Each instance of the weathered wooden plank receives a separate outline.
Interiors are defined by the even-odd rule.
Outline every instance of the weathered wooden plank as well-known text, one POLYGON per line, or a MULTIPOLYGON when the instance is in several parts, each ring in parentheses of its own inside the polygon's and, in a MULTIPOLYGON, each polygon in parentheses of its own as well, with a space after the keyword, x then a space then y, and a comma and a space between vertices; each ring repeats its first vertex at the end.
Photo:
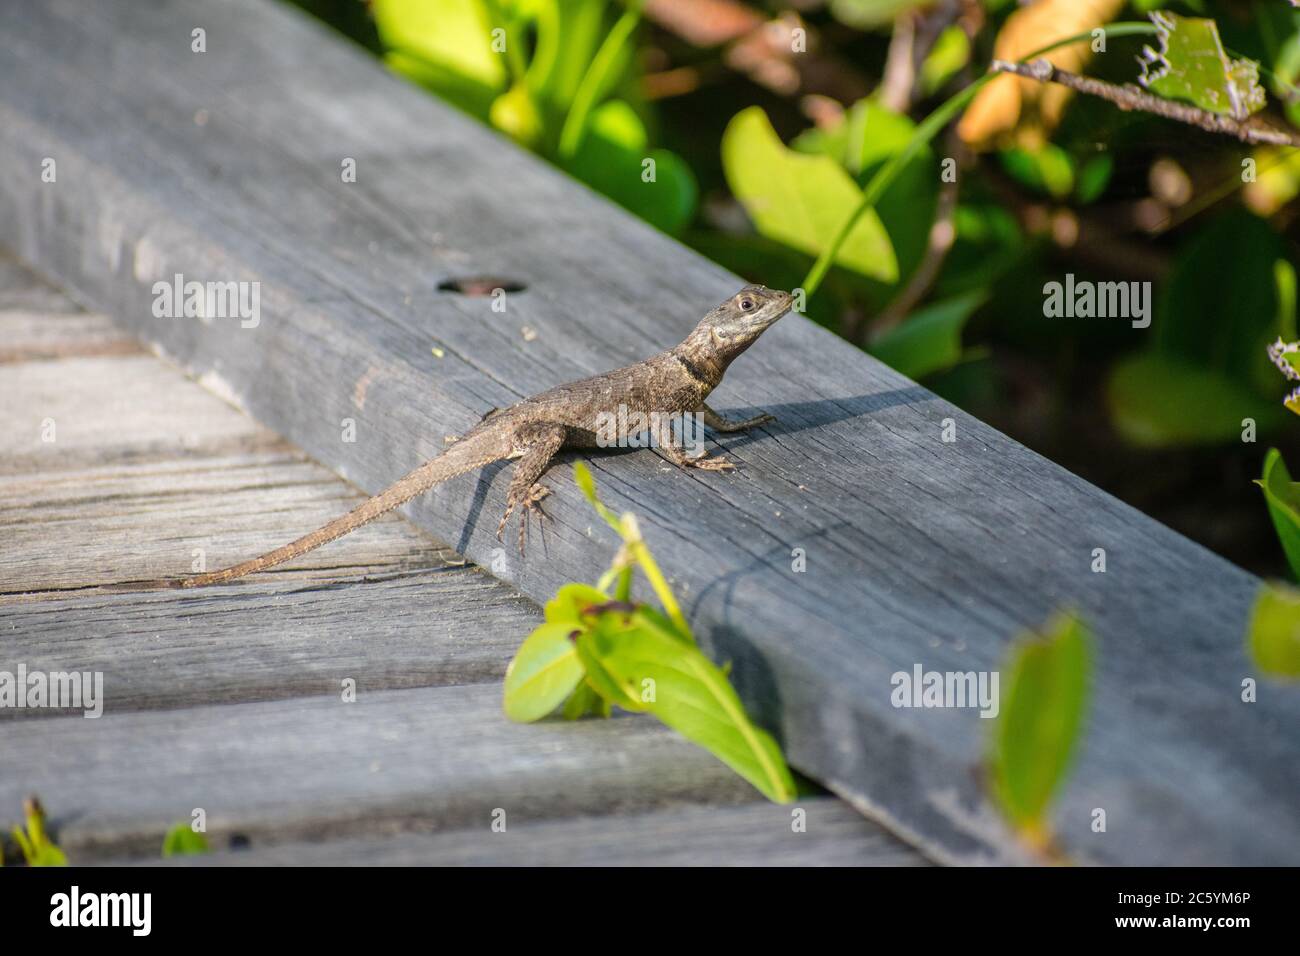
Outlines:
MULTIPOLYGON (((347 678, 367 692, 392 688, 499 681, 522 638, 542 620, 535 604, 473 566, 396 573, 379 580, 265 580, 207 593, 106 594, 0 606, 0 670, 15 671, 19 661, 31 672, 102 672, 106 716, 134 710, 337 693, 347 678)), ((0 723, 9 718, 51 716, 52 711, 0 709, 0 723)))
MULTIPOLYGON (((0 527, 7 538, 0 552, 0 605, 12 595, 48 590, 73 589, 191 571, 199 556, 211 567, 272 546, 352 506, 361 496, 318 465, 303 461, 300 454, 288 449, 52 470, 0 477, 0 527)), ((352 575, 423 567, 456 559, 451 551, 394 517, 362 530, 342 547, 297 561, 286 574, 300 578, 299 570, 314 569, 352 575)))
POLYGON ((39 277, 24 264, 17 260, 9 250, 0 249, 0 311, 26 311, 44 314, 77 314, 83 311, 64 294, 49 283, 39 277))
POLYGON ((105 315, 80 312, 57 315, 46 312, 25 311, 0 309, 0 364, 55 358, 136 354, 142 350, 139 343, 115 325, 105 315))
MULTIPOLYGON (((0 529, 6 537, 0 552, 0 606, 24 593, 89 587, 99 584, 189 572, 200 552, 210 567, 271 547, 351 506, 361 495, 278 437, 154 357, 107 358, 99 356, 0 365, 0 404, 19 411, 0 425, 0 529)), ((350 537, 339 547, 285 567, 347 574, 384 573, 456 561, 455 554, 397 518, 387 518, 350 537)), ((76 317, 68 313, 34 317, 23 323, 27 353, 57 341, 64 350, 82 352, 87 340, 47 328, 76 317)), ((289 572, 301 585, 311 576, 289 572)))
MULTIPOLYGON (((734 290, 738 281, 398 80, 294 13, 264 2, 75 5, 56 0, 35 10, 0 9, 0 239, 98 304, 327 465, 372 492, 416 464, 488 409, 549 384, 638 358, 679 338, 703 310, 734 290), (198 279, 261 281, 262 324, 154 318, 151 284, 179 272, 198 279), (504 315, 435 289, 447 275, 488 272, 527 282, 504 315), (210 53, 191 55, 186 38, 200 20, 209 26, 210 53), (39 184, 40 159, 58 155, 60 182, 39 184), (339 182, 342 157, 358 158, 358 183, 339 182), (356 417, 358 442, 339 442, 339 421, 356 417)), ((599 481, 612 504, 640 512, 650 543, 681 589, 706 647, 732 660, 746 702, 783 737, 794 763, 947 859, 990 859, 1004 843, 972 767, 984 753, 988 724, 971 711, 898 710, 889 703, 894 671, 997 669, 1012 635, 1066 604, 1079 607, 1100 638, 1090 734, 1059 811, 1065 846, 1078 858, 1125 863, 1300 861, 1300 816, 1294 813, 1300 742, 1278 730, 1300 722, 1297 697, 1272 693, 1243 706, 1236 687, 1252 670, 1240 641, 1256 580, 984 426, 799 317, 787 318, 731 370, 716 406, 767 408, 781 424, 728 444, 739 475, 676 474, 645 452, 599 461, 599 481), (1094 807, 1107 809, 1111 836, 1088 831, 1094 807), (1108 573, 1089 572, 1093 548, 1107 549, 1108 573), (791 573, 792 549, 806 552, 807 573, 791 573), (958 440, 941 440, 949 418, 958 440)), ((548 548, 496 567, 527 594, 543 599, 564 579, 593 579, 613 548, 557 467, 548 548)), ((497 471, 449 483, 407 509, 416 520, 480 563, 490 560, 505 482, 497 471)))
POLYGON ((167 864, 182 866, 597 866, 925 866, 925 858, 836 799, 813 798, 800 801, 794 808, 761 803, 735 807, 710 807, 537 823, 494 833, 488 827, 431 834, 411 833, 383 838, 353 838, 321 843, 291 843, 217 852, 201 856, 172 858, 167 864), (792 812, 802 812, 804 830, 794 831, 792 812))
MULTIPOLYGON (((195 546, 204 548, 216 563, 271 545, 348 506, 356 491, 153 356, 136 358, 27 362, 0 369, 0 394, 12 408, 45 411, 56 426, 53 442, 41 443, 32 427, 1 432, 0 548, 0 669, 103 672, 108 712, 336 692, 345 677, 371 690, 499 679, 518 642, 541 620, 538 607, 396 517, 375 524, 324 562, 300 562, 283 574, 203 593, 96 593, 54 601, 104 582, 188 571, 195 546), (178 539, 176 528, 194 529, 207 521, 213 534, 178 539), (151 542, 150 550, 122 545, 151 542), (381 580, 355 580, 364 572, 381 580)), ((58 312, 25 322, 26 342, 38 351, 52 340, 76 352, 85 340, 51 329, 76 315, 58 312)), ((0 718, 49 715, 51 711, 5 709, 0 718)))
POLYGON ((388 833, 402 829, 434 830, 490 826, 494 809, 504 809, 508 826, 579 815, 676 807, 683 803, 733 804, 762 798, 723 764, 650 718, 517 725, 501 719, 499 684, 358 693, 356 703, 343 703, 339 695, 166 711, 144 711, 94 719, 67 717, 7 722, 0 737, 0 807, 18 807, 24 795, 39 793, 63 844, 75 861, 122 854, 156 856, 165 829, 197 808, 204 808, 213 845, 223 848, 233 834, 259 843, 388 833))

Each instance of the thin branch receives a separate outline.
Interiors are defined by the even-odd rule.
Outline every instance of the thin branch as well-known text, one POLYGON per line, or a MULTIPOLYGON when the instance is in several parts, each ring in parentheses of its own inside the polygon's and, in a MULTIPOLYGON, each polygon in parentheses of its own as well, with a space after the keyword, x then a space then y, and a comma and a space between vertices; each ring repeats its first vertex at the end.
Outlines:
POLYGON ((1166 99, 1149 93, 1132 84, 1118 85, 1059 69, 1043 57, 1024 64, 995 59, 989 68, 993 71, 1013 74, 1041 82, 1053 82, 1079 92, 1105 99, 1125 111, 1138 110, 1198 127, 1209 132, 1230 135, 1248 143, 1300 147, 1300 138, 1290 132, 1255 123, 1239 121, 1231 117, 1213 113, 1194 106, 1166 99))

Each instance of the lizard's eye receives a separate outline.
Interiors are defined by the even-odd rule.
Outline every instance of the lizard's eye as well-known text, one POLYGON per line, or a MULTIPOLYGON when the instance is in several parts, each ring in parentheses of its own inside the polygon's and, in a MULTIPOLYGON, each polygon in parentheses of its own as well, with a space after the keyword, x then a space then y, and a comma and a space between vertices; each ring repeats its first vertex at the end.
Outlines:
POLYGON ((754 301, 750 298, 747 297, 742 299, 739 304, 741 310, 746 312, 754 310, 754 301))

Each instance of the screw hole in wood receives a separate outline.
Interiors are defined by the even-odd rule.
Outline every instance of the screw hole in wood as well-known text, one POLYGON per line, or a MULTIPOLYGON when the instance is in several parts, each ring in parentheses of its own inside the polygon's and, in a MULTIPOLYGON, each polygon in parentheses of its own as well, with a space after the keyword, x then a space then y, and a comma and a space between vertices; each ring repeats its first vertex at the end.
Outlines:
POLYGON ((476 297, 491 296, 498 288, 507 293, 523 292, 527 287, 525 283, 514 280, 490 276, 472 276, 468 277, 450 278, 438 283, 437 290, 444 292, 454 292, 467 296, 476 297))

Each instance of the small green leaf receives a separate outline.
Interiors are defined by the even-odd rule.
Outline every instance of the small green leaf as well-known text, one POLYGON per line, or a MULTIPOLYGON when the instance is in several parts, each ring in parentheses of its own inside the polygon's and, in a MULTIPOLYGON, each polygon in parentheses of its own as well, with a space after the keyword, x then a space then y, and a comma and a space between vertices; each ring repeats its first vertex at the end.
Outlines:
POLYGON ((602 717, 610 717, 610 706, 587 680, 582 680, 565 702, 561 712, 565 720, 576 720, 591 714, 602 717))
POLYGON ((541 143, 545 130, 541 115, 525 82, 518 82, 494 100, 489 111, 489 120, 492 125, 503 132, 516 142, 530 149, 536 149, 541 143))
POLYGON ((37 866, 48 867, 69 865, 66 856, 50 839, 45 827, 45 812, 38 798, 32 797, 24 800, 24 826, 13 826, 12 833, 28 866, 37 866))
POLYGON ((1140 62, 1143 70, 1140 82, 1162 97, 1189 101, 1205 110, 1242 120, 1266 106, 1266 93, 1258 83, 1259 63, 1247 58, 1232 60, 1224 49, 1215 20, 1183 17, 1168 11, 1157 11, 1149 14, 1156 27, 1160 48, 1144 47, 1140 62))
POLYGON ((531 722, 549 715, 566 700, 583 678, 585 672, 572 637, 577 628, 570 622, 548 622, 538 627, 523 643, 508 667, 504 684, 504 710, 509 719, 520 722, 531 722))
POLYGON ((965 29, 961 25, 953 24, 942 31, 922 64, 920 77, 922 93, 927 96, 933 95, 969 63, 971 51, 970 42, 965 29))
POLYGON ((1261 432, 1276 427, 1284 414, 1276 405, 1261 398, 1220 373, 1176 358, 1148 351, 1125 359, 1113 370, 1107 386, 1107 398, 1114 425, 1124 438, 1135 445, 1154 448, 1219 443, 1239 439, 1245 418, 1253 418, 1261 432))
MULTIPOLYGON (((751 107, 734 116, 723 135, 722 154, 725 175, 732 192, 743 205, 760 233, 815 256, 829 243, 850 210, 859 205, 863 194, 843 167, 827 156, 802 154, 783 145, 760 107, 751 107)), ((898 265, 891 241, 875 210, 865 210, 839 249, 834 263, 885 283, 898 279, 898 265)))
MULTIPOLYGON (((682 640, 662 618, 639 609, 630 615, 630 622, 603 633, 592 645, 607 673, 615 680, 624 696, 634 698, 638 704, 690 740, 708 750, 775 802, 789 802, 796 793, 793 779, 777 745, 769 734, 752 724, 726 675, 694 646, 682 640)), ((603 617, 624 618, 623 612, 607 612, 603 617)))
POLYGON ((164 858, 183 855, 198 855, 210 852, 210 847, 205 834, 194 831, 189 822, 178 822, 166 833, 162 847, 162 854, 164 858))
POLYGON ((691 170, 681 158, 666 149, 648 149, 645 125, 630 105, 623 100, 612 100, 601 105, 591 113, 584 134, 574 152, 557 160, 569 173, 663 231, 673 233, 681 230, 693 218, 699 189, 691 170))
POLYGON ((1247 641, 1250 655, 1261 670, 1270 676, 1293 679, 1300 678, 1300 590, 1290 586, 1266 583, 1260 589, 1251 618, 1247 641))
POLYGON ((913 379, 954 366, 962 356, 961 332, 970 315, 984 302, 987 296, 985 292, 973 292, 925 307, 869 347, 869 351, 877 358, 903 374, 913 379))
POLYGON ((1065 150, 1051 143, 1047 143, 1032 151, 1017 147, 1004 150, 1001 154, 1002 167, 1014 178, 1023 184, 1059 200, 1066 198, 1074 188, 1075 176, 1073 160, 1065 150))
POLYGON ((39 867, 63 867, 68 865, 67 857, 59 847, 49 843, 46 843, 35 849, 33 855, 28 861, 28 866, 39 867))
POLYGON ((1293 482, 1280 452, 1275 448, 1270 448, 1264 462, 1262 478, 1256 481, 1262 488, 1274 527, 1294 576, 1300 581, 1300 483, 1293 482))
POLYGON ((1058 615, 1049 623, 1042 637, 1032 636, 1017 647, 1009 669, 1011 676, 1005 691, 995 732, 991 762, 993 792, 1002 810, 1012 824, 1031 835, 1045 832, 1048 806, 1063 781, 1077 743, 1087 701, 1090 664, 1090 636, 1076 615, 1058 615))
POLYGON ((1093 203, 1103 195, 1112 175, 1113 167, 1113 159, 1109 154, 1104 153, 1087 160, 1079 169, 1075 191, 1075 197, 1079 204, 1086 205, 1093 203))
POLYGON ((434 5, 422 0, 373 0, 370 7, 381 42, 390 53, 389 65, 460 104, 475 105, 483 103, 505 87, 507 73, 503 58, 492 50, 488 16, 481 0, 442 0, 434 5))

